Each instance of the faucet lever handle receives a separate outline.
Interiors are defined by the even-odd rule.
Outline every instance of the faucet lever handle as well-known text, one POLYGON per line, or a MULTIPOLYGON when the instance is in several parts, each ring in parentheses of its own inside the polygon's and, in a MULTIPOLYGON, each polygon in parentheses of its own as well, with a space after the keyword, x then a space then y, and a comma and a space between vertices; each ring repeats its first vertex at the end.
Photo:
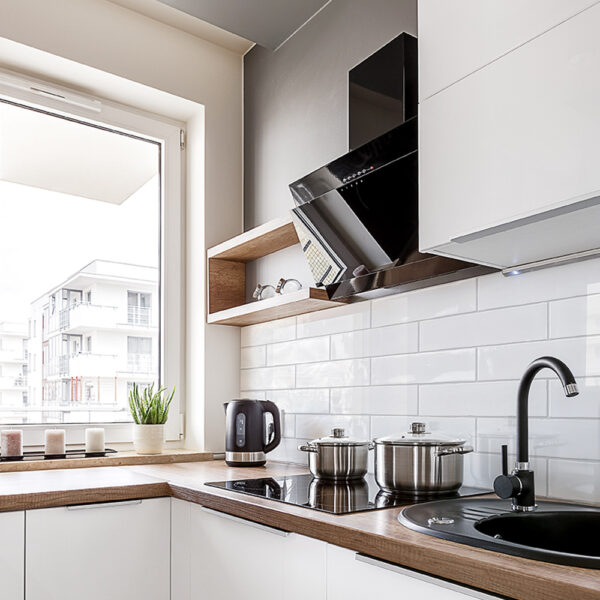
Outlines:
POLYGON ((507 444, 503 444, 501 447, 502 459, 502 474, 506 476, 508 475, 508 448, 507 444))

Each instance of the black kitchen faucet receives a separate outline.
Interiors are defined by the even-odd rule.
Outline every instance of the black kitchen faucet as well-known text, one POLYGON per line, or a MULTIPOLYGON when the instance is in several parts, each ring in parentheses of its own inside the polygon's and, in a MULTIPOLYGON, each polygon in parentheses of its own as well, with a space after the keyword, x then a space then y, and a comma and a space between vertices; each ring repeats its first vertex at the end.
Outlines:
POLYGON ((515 467, 510 475, 508 471, 507 445, 502 445, 502 474, 494 480, 494 490, 499 497, 504 499, 512 498, 512 510, 523 512, 535 510, 536 506, 535 501, 534 472, 529 468, 528 409, 530 387, 537 373, 544 368, 548 368, 554 371, 560 379, 566 396, 570 398, 579 394, 574 376, 565 363, 554 357, 540 357, 532 362, 527 368, 521 379, 518 392, 517 419, 517 458, 515 467))

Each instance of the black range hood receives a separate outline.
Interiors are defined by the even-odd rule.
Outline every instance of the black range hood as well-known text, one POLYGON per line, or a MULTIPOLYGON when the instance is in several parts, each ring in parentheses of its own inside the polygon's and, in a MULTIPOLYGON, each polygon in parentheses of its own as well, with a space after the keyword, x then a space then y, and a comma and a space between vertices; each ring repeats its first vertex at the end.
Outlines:
MULTIPOLYGON (((400 67, 405 80, 409 75, 415 79, 405 86, 412 98, 394 91, 402 107, 397 113, 402 123, 293 183, 289 187, 294 199, 293 220, 304 253, 317 286, 326 288, 331 299, 348 298, 355 295, 374 296, 428 286, 491 272, 493 269, 453 259, 420 253, 418 249, 418 137, 417 116, 410 116, 416 109, 416 38, 403 34, 388 44, 400 50, 399 61, 415 61, 411 68, 400 67)), ((390 49, 386 46, 353 70, 362 73, 362 82, 367 80, 364 75, 367 64, 376 65, 381 76, 381 61, 375 60, 380 53, 385 59, 388 74, 394 63, 390 63, 390 49)), ((360 126, 361 135, 365 135, 364 117, 360 126)), ((374 109, 371 105, 367 112, 372 116, 374 109)), ((349 114, 358 119, 356 109, 349 114)), ((374 122, 374 130, 381 125, 374 122)))

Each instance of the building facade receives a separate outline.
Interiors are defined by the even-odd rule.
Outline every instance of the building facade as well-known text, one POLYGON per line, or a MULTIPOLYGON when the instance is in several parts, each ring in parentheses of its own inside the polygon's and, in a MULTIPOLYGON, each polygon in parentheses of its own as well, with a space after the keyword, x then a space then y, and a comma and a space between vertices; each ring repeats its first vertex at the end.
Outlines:
POLYGON ((21 415, 17 419, 22 418, 26 411, 29 404, 28 385, 28 335, 26 323, 20 323, 0 322, 0 423, 12 422, 15 412, 21 415))
POLYGON ((159 365, 159 323, 158 268, 107 261, 95 260, 32 303, 29 346, 32 363, 29 385, 31 409, 38 408, 43 413, 37 422, 60 423, 130 421, 127 396, 134 382, 144 386, 158 381, 159 365), (36 363, 39 354, 39 369, 36 363))

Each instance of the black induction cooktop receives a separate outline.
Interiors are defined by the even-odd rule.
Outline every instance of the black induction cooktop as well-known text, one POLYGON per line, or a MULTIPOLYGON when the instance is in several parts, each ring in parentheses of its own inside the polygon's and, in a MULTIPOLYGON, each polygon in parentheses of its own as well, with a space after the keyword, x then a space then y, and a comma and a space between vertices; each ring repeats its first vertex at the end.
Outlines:
POLYGON ((209 486, 304 507, 335 514, 346 514, 412 504, 434 500, 489 494, 492 490, 465 486, 452 493, 420 496, 387 493, 379 488, 373 475, 369 474, 363 480, 341 483, 334 483, 317 479, 310 474, 237 480, 206 483, 209 486))

